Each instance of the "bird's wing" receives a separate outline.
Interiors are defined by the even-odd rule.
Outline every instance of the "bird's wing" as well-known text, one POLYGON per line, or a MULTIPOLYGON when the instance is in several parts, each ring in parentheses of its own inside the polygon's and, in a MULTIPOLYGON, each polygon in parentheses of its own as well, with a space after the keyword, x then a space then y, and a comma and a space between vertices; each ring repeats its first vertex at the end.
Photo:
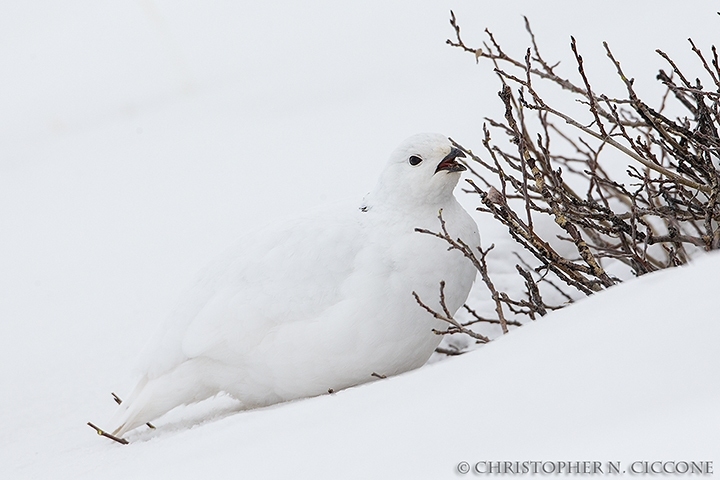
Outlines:
POLYGON ((353 272, 355 259, 365 244, 361 212, 325 210, 286 222, 275 223, 246 237, 202 273, 176 307, 151 348, 148 370, 151 377, 162 374, 188 358, 204 356, 233 365, 279 326, 293 322, 310 321, 342 300, 341 286, 353 272))

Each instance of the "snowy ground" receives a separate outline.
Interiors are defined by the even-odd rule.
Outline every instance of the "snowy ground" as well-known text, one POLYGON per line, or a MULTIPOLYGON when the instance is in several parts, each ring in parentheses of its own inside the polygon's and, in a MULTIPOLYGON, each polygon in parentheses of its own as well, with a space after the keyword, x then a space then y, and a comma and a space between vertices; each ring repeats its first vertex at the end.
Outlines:
MULTIPOLYGON (((269 217, 288 215, 338 197, 360 198, 370 189, 389 151, 403 138, 418 131, 441 131, 476 149, 483 116, 500 113, 496 80, 469 57, 446 47, 448 9, 456 10, 467 42, 478 44, 487 25, 509 49, 525 50, 521 13, 529 16, 547 52, 568 61, 568 35, 575 34, 588 59, 602 57, 600 40, 608 40, 625 67, 652 91, 651 78, 661 63, 652 52, 658 47, 690 65, 686 37, 708 49, 720 22, 715 2, 694 2, 695 12, 677 11, 674 2, 603 2, 604 10, 578 10, 577 2, 503 2, 502 6, 462 2, 316 2, 312 8, 293 2, 231 6, 208 2, 179 6, 171 2, 64 2, 60 4, 6 1, 0 12, 0 279, 0 478, 331 478, 452 478, 460 461, 503 460, 586 460, 631 462, 637 460, 720 460, 720 387, 717 309, 713 297, 720 257, 709 256, 693 266, 632 281, 541 320, 470 354, 431 365, 409 374, 327 396, 231 415, 228 401, 176 413, 159 422, 159 431, 140 434, 125 448, 95 436, 84 422, 106 420, 114 406, 108 392, 126 392, 134 380, 131 366, 144 341, 196 271, 245 231, 269 217)), ((500 229, 478 217, 484 244, 511 250, 500 229)))

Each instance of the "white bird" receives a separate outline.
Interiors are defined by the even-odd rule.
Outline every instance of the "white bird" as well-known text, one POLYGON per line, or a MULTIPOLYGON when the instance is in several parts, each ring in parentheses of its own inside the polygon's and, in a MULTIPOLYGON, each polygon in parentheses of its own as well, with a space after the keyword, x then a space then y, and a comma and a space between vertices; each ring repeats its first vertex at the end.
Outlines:
POLYGON ((437 134, 419 134, 408 139, 393 152, 375 187, 358 208, 320 211, 267 227, 242 240, 221 259, 206 269, 178 304, 151 345, 143 377, 112 420, 117 438, 181 405, 198 402, 225 391, 247 409, 339 390, 373 380, 377 376, 390 376, 423 366, 442 338, 431 330, 447 327, 418 305, 411 292, 416 292, 425 304, 440 311, 439 283, 445 281, 445 303, 452 314, 466 301, 477 271, 459 250, 449 250, 445 240, 415 231, 416 227, 438 231, 440 209, 449 234, 475 248, 480 242, 476 224, 454 197, 453 191, 465 167, 455 160, 465 154, 452 146, 447 137, 437 134))

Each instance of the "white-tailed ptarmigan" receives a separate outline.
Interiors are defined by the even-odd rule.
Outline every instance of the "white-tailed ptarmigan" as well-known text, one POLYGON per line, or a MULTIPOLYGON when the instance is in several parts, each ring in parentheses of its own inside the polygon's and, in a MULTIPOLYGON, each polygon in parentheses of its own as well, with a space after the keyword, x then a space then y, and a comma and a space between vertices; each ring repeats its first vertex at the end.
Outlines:
POLYGON ((442 338, 431 330, 447 327, 418 305, 411 292, 416 292, 425 304, 440 311, 439 283, 445 281, 446 307, 453 313, 465 303, 476 275, 475 267, 458 250, 449 250, 445 240, 415 231, 416 227, 438 231, 440 209, 449 234, 475 248, 480 242, 476 224, 452 194, 465 167, 455 160, 463 155, 444 135, 420 134, 407 139, 392 154, 375 187, 359 206, 345 210, 323 210, 254 232, 201 274, 173 311, 150 346, 145 373, 112 420, 117 438, 180 405, 201 401, 223 391, 250 408, 327 393, 373 380, 377 376, 390 376, 423 366, 442 338))

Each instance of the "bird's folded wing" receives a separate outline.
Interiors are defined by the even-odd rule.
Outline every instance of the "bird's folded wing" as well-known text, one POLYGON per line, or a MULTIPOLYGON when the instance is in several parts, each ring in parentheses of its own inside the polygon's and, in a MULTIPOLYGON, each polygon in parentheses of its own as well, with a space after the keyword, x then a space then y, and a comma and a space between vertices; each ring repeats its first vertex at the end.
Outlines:
POLYGON ((199 279, 183 297, 162 332, 160 342, 156 342, 151 369, 159 374, 188 358, 203 356, 231 363, 238 361, 275 329, 287 323, 311 321, 342 300, 342 285, 354 274, 355 260, 366 244, 360 214, 336 214, 332 211, 317 213, 288 222, 271 225, 242 240, 213 265, 205 270, 199 279))

